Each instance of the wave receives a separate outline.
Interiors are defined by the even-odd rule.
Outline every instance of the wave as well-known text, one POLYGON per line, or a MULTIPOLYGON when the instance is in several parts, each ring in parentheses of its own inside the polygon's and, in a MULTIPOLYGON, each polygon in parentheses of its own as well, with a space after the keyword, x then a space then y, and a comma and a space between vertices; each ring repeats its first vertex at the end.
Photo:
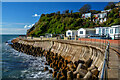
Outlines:
POLYGON ((44 67, 47 66, 48 68, 53 70, 53 69, 49 67, 51 66, 45 65, 44 65, 46 61, 45 57, 33 57, 35 56, 24 54, 26 53, 19 52, 10 47, 8 44, 3 43, 2 46, 3 44, 3 50, 2 48, 3 54, 2 52, 3 60, 3 69, 2 67, 3 71, 3 78, 16 78, 29 79, 36 78, 36 79, 38 78, 44 80, 48 79, 49 80, 49 79, 53 79, 52 76, 52 74, 51 74, 47 71, 44 72, 44 67))

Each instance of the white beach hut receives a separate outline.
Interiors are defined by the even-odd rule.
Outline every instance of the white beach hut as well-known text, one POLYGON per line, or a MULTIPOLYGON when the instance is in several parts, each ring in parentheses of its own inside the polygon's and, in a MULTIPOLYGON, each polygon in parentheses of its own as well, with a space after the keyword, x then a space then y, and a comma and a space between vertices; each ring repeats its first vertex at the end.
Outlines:
POLYGON ((77 35, 77 30, 67 30, 66 32, 66 36, 69 37, 69 36, 73 37, 77 35))
POLYGON ((95 35, 95 28, 82 28, 78 29, 77 33, 78 31, 78 36, 81 37, 85 37, 83 38, 93 35, 95 35))

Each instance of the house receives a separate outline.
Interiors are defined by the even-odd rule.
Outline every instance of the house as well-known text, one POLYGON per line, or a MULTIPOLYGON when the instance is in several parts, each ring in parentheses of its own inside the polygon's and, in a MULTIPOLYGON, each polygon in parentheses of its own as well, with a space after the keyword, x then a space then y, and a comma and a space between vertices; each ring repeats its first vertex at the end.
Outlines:
POLYGON ((95 28, 96 30, 96 34, 97 34, 101 36, 111 37, 113 39, 120 39, 120 25, 114 25, 116 26, 106 27, 99 27, 95 28))
POLYGON ((115 4, 116 7, 120 7, 120 2, 119 2, 115 4))
POLYGON ((49 38, 53 36, 54 35, 50 33, 46 33, 45 36, 47 38, 49 38))
POLYGON ((93 28, 81 28, 77 30, 78 34, 78 37, 84 37, 85 38, 90 36, 95 35, 95 29, 93 28))
POLYGON ((96 34, 103 36, 101 35, 109 35, 109 28, 111 27, 99 27, 95 28, 96 30, 96 34))
POLYGON ((92 14, 90 13, 84 13, 86 14, 82 14, 82 18, 85 18, 83 19, 87 18, 91 18, 92 14))
POLYGON ((109 12, 113 9, 107 9, 109 10, 104 10, 100 12, 109 12))
POLYGON ((111 28, 109 30, 109 34, 112 39, 120 39, 120 25, 114 25, 116 26, 111 26, 111 28))
POLYGON ((101 12, 103 13, 94 14, 94 17, 93 22, 98 23, 96 22, 102 23, 106 21, 107 19, 107 12, 101 12))
POLYGON ((69 36, 73 37, 77 35, 77 30, 67 30, 66 32, 66 36, 69 37, 69 36))

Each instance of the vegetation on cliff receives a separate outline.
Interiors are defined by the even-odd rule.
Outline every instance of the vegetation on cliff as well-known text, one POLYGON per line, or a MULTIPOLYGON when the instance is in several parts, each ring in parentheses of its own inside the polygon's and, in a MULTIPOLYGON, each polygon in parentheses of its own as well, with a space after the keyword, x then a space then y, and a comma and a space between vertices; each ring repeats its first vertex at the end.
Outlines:
MULTIPOLYGON (((81 17, 83 13, 85 13, 90 12, 95 14, 96 13, 100 13, 100 11, 92 10, 90 10, 90 5, 85 5, 80 9, 78 10, 81 12, 77 12, 73 13, 72 9, 71 11, 67 10, 62 13, 61 14, 59 10, 57 13, 46 14, 42 14, 38 22, 31 28, 27 31, 27 35, 30 36, 35 36, 37 37, 45 34, 46 33, 58 34, 65 33, 66 30, 71 29, 76 30, 80 28, 91 28, 101 26, 107 26, 116 25, 120 24, 119 9, 115 8, 111 10, 108 14, 107 19, 107 21, 101 24, 98 23, 100 22, 95 23, 94 21, 93 23, 94 16, 90 18, 84 19, 81 17)), ((108 6, 107 9, 109 8, 108 6)))

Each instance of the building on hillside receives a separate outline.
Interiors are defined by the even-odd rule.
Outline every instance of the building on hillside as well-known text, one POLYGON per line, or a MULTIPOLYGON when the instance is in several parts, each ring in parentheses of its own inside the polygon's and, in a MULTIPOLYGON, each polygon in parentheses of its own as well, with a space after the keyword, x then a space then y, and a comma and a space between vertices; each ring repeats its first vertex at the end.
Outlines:
POLYGON ((115 6, 120 7, 120 2, 119 2, 115 4, 115 6))
POLYGON ((94 14, 93 17, 94 15, 93 22, 97 23, 97 22, 101 23, 106 22, 107 18, 107 12, 101 12, 103 13, 94 14))
POLYGON ((95 28, 96 30, 96 34, 101 35, 99 36, 104 36, 109 37, 113 39, 120 39, 120 25, 114 25, 116 26, 106 27, 99 27, 95 28))
POLYGON ((45 36, 46 38, 50 38, 54 35, 50 33, 46 33, 45 36))
POLYGON ((87 18, 91 18, 92 14, 90 13, 84 13, 86 14, 82 14, 82 18, 85 18, 83 19, 87 18))
POLYGON ((66 32, 66 36, 69 37, 69 36, 73 37, 77 35, 77 30, 67 30, 66 32))
POLYGON ((120 2, 119 2, 115 4, 115 7, 116 9, 120 9, 120 2))
POLYGON ((78 34, 76 35, 79 37, 87 38, 87 37, 95 35, 95 29, 93 28, 81 28, 77 30, 78 34))
POLYGON ((101 11, 101 13, 105 12, 109 12, 113 9, 107 9, 109 10, 105 10, 101 11))

